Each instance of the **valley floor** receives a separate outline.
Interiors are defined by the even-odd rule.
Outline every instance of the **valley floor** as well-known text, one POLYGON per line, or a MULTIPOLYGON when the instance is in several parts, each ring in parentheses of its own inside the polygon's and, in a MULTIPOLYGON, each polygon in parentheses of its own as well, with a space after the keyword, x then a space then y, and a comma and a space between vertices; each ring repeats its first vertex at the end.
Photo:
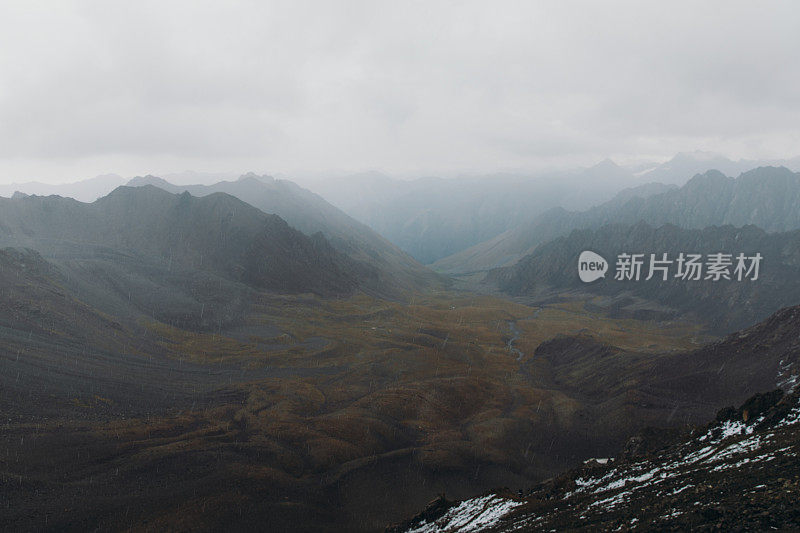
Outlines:
MULTIPOLYGON (((586 301, 566 301, 533 308, 492 296, 454 291, 420 294, 405 304, 359 295, 344 300, 261 294, 243 323, 220 331, 193 332, 150 320, 119 332, 127 341, 99 348, 59 340, 57 332, 28 337, 10 329, 0 342, 2 429, 0 433, 0 527, 6 530, 167 530, 254 529, 375 531, 414 514, 437 493, 463 499, 497 486, 526 488, 590 457, 606 456, 645 424, 664 419, 672 406, 661 404, 643 408, 634 386, 641 378, 628 372, 656 358, 690 349, 710 339, 697 325, 614 319, 587 310, 586 301), (614 348, 599 359, 571 366, 569 371, 540 348, 559 335, 614 348), (603 399, 584 386, 602 374, 603 399)), ((708 412, 686 410, 687 422, 708 412)))

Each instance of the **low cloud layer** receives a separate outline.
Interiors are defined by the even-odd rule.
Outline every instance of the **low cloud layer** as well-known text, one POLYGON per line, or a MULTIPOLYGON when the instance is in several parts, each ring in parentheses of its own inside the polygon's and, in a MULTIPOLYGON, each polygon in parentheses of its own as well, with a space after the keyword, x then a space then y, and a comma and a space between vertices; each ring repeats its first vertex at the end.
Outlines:
POLYGON ((520 169, 589 164, 603 158, 665 158, 680 150, 713 150, 738 159, 798 156, 800 112, 800 10, 794 2, 483 2, 74 2, 36 3, 19 1, 0 4, 0 183, 33 179, 65 181, 111 171, 127 175, 181 170, 337 173, 373 169, 403 174, 520 169))

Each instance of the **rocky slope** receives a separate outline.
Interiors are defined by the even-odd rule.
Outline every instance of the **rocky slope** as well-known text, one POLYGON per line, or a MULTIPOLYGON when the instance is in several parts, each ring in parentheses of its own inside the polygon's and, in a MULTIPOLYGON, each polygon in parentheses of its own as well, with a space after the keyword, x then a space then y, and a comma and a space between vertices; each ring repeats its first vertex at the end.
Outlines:
MULTIPOLYGON (((792 381, 797 362, 800 311, 789 308, 761 326, 692 352, 623 349, 587 334, 554 337, 548 331, 548 308, 532 318, 532 309, 472 294, 410 306, 361 297, 343 300, 261 294, 248 315, 248 326, 194 333, 149 320, 141 330, 102 323, 103 314, 72 304, 74 295, 60 286, 66 280, 44 264, 36 276, 24 277, 27 258, 5 269, 12 291, 0 293, 0 308, 12 333, 0 336, 0 399, 8 419, 0 436, 0 483, 10 501, 0 512, 0 528, 13 529, 106 530, 132 527, 181 530, 223 526, 239 530, 370 531, 415 513, 438 491, 466 499, 493 486, 527 487, 591 457, 607 457, 643 426, 657 424, 679 427, 708 420, 720 405, 740 403, 754 392, 792 381), (519 322, 521 356, 510 352, 506 345, 509 319, 519 322), (12 314, 27 301, 48 302, 41 313, 20 321, 12 314), (530 340, 531 328, 542 328, 547 341, 530 340), (74 335, 67 328, 72 318, 77 327, 74 335)), ((582 316, 563 326, 567 332, 586 326, 590 317, 582 316)), ((610 324, 613 337, 636 325, 622 321, 610 324)))
POLYGON ((313 293, 325 296, 351 295, 358 288, 375 286, 379 274, 373 266, 357 261, 334 249, 321 234, 307 236, 291 227, 277 215, 269 215, 229 195, 218 193, 199 198, 186 194, 176 195, 150 186, 139 188, 122 187, 91 205, 59 197, 30 197, 0 200, 0 245, 35 249, 59 267, 66 284, 91 305, 114 316, 146 316, 189 327, 213 327, 236 320, 244 312, 252 290, 266 290, 281 293, 313 293))
POLYGON ((578 291, 599 296, 597 304, 612 310, 618 315, 660 319, 690 316, 717 331, 725 333, 747 326, 765 318, 780 308, 800 301, 800 232, 768 233, 754 226, 737 227, 727 226, 698 229, 684 229, 671 225, 654 227, 643 222, 633 226, 611 225, 595 229, 577 230, 568 235, 542 245, 512 267, 495 270, 487 278, 509 294, 541 297, 551 292, 578 291), (762 256, 758 279, 738 281, 734 275, 735 262, 729 269, 731 279, 707 280, 705 269, 700 280, 685 280, 675 277, 678 268, 675 262, 680 253, 703 253, 702 262, 707 262, 707 255, 718 252, 753 256, 758 252, 762 256), (592 250, 609 261, 609 269, 604 278, 591 283, 582 283, 578 276, 578 258, 583 250, 592 250), (616 258, 622 253, 646 255, 639 280, 615 280, 616 258), (649 274, 648 267, 652 252, 660 259, 663 252, 673 261, 666 281, 658 270, 652 279, 646 280, 649 274))
POLYGON ((760 530, 773 526, 783 529, 796 529, 800 515, 795 510, 800 499, 800 470, 796 455, 800 450, 800 391, 796 391, 800 372, 800 306, 783 309, 758 325, 691 352, 668 354, 654 359, 628 354, 621 358, 619 349, 580 337, 560 337, 541 345, 532 360, 546 360, 551 364, 537 369, 548 374, 567 394, 572 386, 586 398, 589 407, 582 415, 596 424, 584 437, 593 442, 605 426, 620 425, 614 414, 647 424, 630 430, 631 438, 610 455, 593 455, 602 458, 544 482, 530 490, 499 490, 457 503, 438 498, 423 513, 392 531, 439 532, 639 528, 667 530, 738 528, 760 530), (713 423, 699 428, 702 421, 713 419, 713 423), (744 504, 736 502, 745 494, 744 504))
POLYGON ((800 397, 797 393, 786 395, 780 390, 755 396, 736 409, 732 407, 722 409, 712 423, 677 436, 653 430, 632 438, 625 450, 616 457, 590 460, 583 467, 542 483, 531 490, 516 494, 503 490, 459 502, 449 502, 443 498, 434 501, 427 510, 405 524, 389 529, 396 532, 439 533, 460 531, 640 530, 681 531, 689 530, 730 531, 796 530, 800 524, 800 397))
POLYGON ((278 215, 294 228, 309 236, 320 232, 336 250, 359 262, 369 264, 378 275, 371 287, 383 291, 394 290, 397 296, 406 290, 420 290, 428 287, 441 285, 441 279, 367 226, 353 219, 317 195, 287 180, 280 180, 267 176, 260 176, 250 173, 234 181, 224 181, 211 185, 174 185, 158 177, 148 176, 134 178, 127 185, 133 187, 151 185, 176 194, 187 192, 194 196, 203 197, 216 193, 229 194, 253 206, 266 213, 278 215))
POLYGON ((0 410, 10 418, 23 414, 26 421, 70 417, 80 411, 77 399, 105 398, 98 406, 103 413, 148 413, 158 406, 182 404, 187 396, 180 388, 188 384, 198 390, 205 390, 208 381, 203 374, 175 373, 179 365, 160 358, 164 351, 153 337, 89 306, 66 287, 66 280, 58 267, 48 262, 38 253, 30 250, 0 249, 0 410))

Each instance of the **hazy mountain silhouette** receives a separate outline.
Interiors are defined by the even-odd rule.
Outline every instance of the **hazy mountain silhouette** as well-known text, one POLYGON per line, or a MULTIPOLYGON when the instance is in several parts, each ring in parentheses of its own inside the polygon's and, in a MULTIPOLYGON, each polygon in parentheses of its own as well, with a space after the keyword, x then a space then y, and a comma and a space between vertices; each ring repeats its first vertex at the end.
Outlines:
POLYGON ((673 158, 666 162, 637 173, 638 177, 643 180, 680 185, 685 184, 689 178, 698 174, 702 174, 712 169, 717 170, 728 176, 736 176, 757 168, 767 166, 785 166, 795 171, 800 171, 800 156, 791 159, 771 160, 748 160, 742 159, 735 161, 716 153, 700 151, 678 153, 673 158))
POLYGON ((6 185, 0 185, 0 197, 10 197, 16 192, 32 195, 44 196, 55 195, 72 198, 80 201, 91 202, 108 194, 117 187, 124 184, 125 180, 117 174, 107 174, 76 182, 63 184, 50 184, 37 182, 17 183, 6 185))
POLYGON ((542 245, 513 266, 491 272, 488 279, 496 281, 502 289, 516 295, 542 295, 553 289, 560 291, 571 289, 605 297, 601 304, 618 315, 642 318, 685 318, 689 316, 717 330, 728 332, 751 324, 766 317, 780 308, 800 301, 800 231, 768 233, 754 226, 736 227, 730 225, 700 229, 683 229, 673 225, 665 225, 657 228, 641 222, 633 226, 609 225, 597 229, 575 230, 568 235, 542 245), (655 253, 658 259, 666 251, 669 259, 676 260, 679 253, 699 253, 704 255, 721 252, 751 256, 759 252, 762 256, 758 281, 704 280, 694 281, 677 279, 673 276, 677 271, 674 263, 668 280, 663 281, 658 271, 652 280, 645 280, 648 274, 649 254, 655 253), (578 257, 583 250, 593 250, 609 261, 609 271, 604 279, 588 284, 581 282, 577 274, 578 257), (640 281, 614 280, 616 257, 623 253, 646 253, 640 281))
POLYGON ((138 177, 131 180, 128 185, 133 187, 152 185, 174 193, 188 192, 199 197, 220 192, 232 195, 266 213, 276 214, 285 220, 293 227, 308 235, 321 232, 333 247, 357 261, 372 265, 378 273, 376 288, 380 287, 384 290, 393 287, 413 290, 441 282, 437 276, 365 225, 356 221, 317 195, 287 180, 277 180, 271 177, 247 174, 234 181, 223 181, 210 186, 200 185, 174 185, 160 178, 152 176, 138 177))
POLYGON ((269 215, 230 195, 218 192, 198 199, 187 193, 178 195, 151 186, 132 188, 123 186, 91 205, 59 197, 27 197, 14 200, 0 199, 0 246, 28 247, 37 250, 60 267, 71 286, 99 309, 125 315, 129 306, 167 321, 199 326, 235 320, 247 304, 248 288, 290 293, 310 292, 326 296, 347 295, 362 286, 375 286, 379 275, 374 267, 354 260, 334 249, 320 233, 308 236, 292 228, 277 215, 269 215))
POLYGON ((618 191, 636 182, 634 175, 608 159, 590 168, 577 171, 554 172, 538 176, 507 174, 467 176, 452 179, 424 178, 408 181, 394 179, 375 173, 360 174, 342 178, 334 178, 317 184, 317 191, 332 203, 378 232, 423 263, 430 263, 493 237, 532 218, 550 207, 558 205, 571 209, 585 208, 611 198, 618 191))
MULTIPOLYGON (((593 228, 612 223, 629 224, 645 221, 653 225, 672 224, 688 228, 702 228, 707 226, 729 224, 737 226, 752 224, 770 231, 785 231, 800 228, 800 210, 795 206, 800 205, 800 175, 782 167, 763 167, 746 172, 735 179, 713 170, 694 177, 682 187, 657 194, 633 194, 626 192, 606 203, 582 212, 570 212, 556 207, 529 222, 453 256, 442 259, 433 265, 436 270, 453 273, 480 271, 512 264, 541 244, 568 233, 574 229, 593 228)), ((646 192, 657 192, 657 188, 646 192)))

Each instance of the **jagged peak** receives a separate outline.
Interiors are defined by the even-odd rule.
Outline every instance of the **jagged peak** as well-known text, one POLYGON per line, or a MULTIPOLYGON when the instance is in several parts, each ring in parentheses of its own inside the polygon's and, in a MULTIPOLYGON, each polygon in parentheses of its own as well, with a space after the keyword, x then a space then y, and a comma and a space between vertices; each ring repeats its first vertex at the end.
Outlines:
POLYGON ((742 173, 738 179, 743 181, 752 180, 791 178, 800 179, 800 174, 796 173, 784 166, 761 166, 742 173))
POLYGON ((734 182, 734 178, 730 178, 720 171, 715 169, 711 169, 703 173, 699 173, 694 175, 682 188, 691 188, 700 185, 730 182, 734 182))

